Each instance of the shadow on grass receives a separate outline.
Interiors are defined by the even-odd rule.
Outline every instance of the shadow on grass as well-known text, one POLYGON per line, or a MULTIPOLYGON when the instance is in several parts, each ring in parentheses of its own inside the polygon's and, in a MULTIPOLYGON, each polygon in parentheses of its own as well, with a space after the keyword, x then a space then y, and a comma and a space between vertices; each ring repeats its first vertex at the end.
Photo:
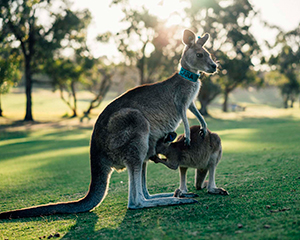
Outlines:
POLYGON ((2 140, 15 139, 28 137, 29 133, 28 131, 8 131, 1 129, 0 141, 2 140))
POLYGON ((0 147, 1 156, 0 160, 12 159, 16 157, 38 154, 38 153, 56 151, 54 150, 68 149, 89 146, 89 138, 85 135, 86 131, 81 129, 77 130, 59 131, 51 133, 46 133, 41 136, 25 139, 29 136, 29 132, 2 132, 0 137, 7 135, 7 139, 13 140, 16 139, 16 141, 5 143, 0 147), (26 138, 23 140, 20 138, 26 138))
POLYGON ((99 219, 99 217, 96 213, 90 212, 91 213, 81 214, 80 214, 77 216, 76 223, 75 225, 71 227, 70 231, 65 235, 64 235, 62 239, 87 239, 91 236, 95 236, 96 234, 95 227, 99 219))
MULTIPOLYGON (((148 209, 134 210, 127 210, 121 222, 114 227, 104 227, 97 230, 99 227, 99 222, 102 222, 101 216, 93 212, 88 213, 78 214, 76 220, 76 224, 72 226, 68 233, 63 236, 62 239, 142 239, 162 239, 165 237, 172 237, 174 233, 174 229, 169 229, 166 232, 165 226, 174 221, 173 228, 178 224, 179 219, 175 219, 173 215, 181 216, 180 219, 184 222, 191 222, 194 220, 190 218, 190 214, 194 209, 193 205, 186 205, 184 206, 180 206, 160 207, 148 209), (187 215, 186 211, 190 211, 187 215)), ((115 211, 113 215, 118 215, 115 211)), ((171 239, 177 239, 176 237, 171 239)))
POLYGON ((79 122, 79 118, 74 121, 75 120, 71 118, 67 119, 68 120, 63 119, 59 121, 28 121, 30 122, 22 121, 11 121, 8 123, 0 125, 0 130, 1 132, 0 137, 0 141, 9 139, 27 137, 31 132, 36 131, 48 129, 54 129, 59 130, 60 128, 63 132, 67 130, 65 129, 74 130, 88 130, 92 131, 93 124, 94 122, 92 121, 87 124, 83 124, 79 122))

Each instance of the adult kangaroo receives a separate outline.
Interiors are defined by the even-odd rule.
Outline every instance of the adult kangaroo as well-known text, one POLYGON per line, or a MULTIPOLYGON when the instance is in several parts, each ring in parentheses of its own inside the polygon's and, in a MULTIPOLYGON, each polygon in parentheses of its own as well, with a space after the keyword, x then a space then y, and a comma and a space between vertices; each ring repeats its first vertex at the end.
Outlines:
POLYGON ((76 213, 89 211, 102 202, 107 192, 110 176, 113 170, 121 170, 127 167, 129 176, 129 186, 128 209, 137 209, 150 207, 194 203, 198 201, 187 198, 166 197, 166 194, 149 195, 146 185, 146 166, 148 159, 156 154, 155 149, 157 141, 177 128, 182 119, 185 130, 185 144, 190 145, 190 131, 186 112, 189 108, 200 122, 205 135, 207 127, 204 119, 198 111, 193 102, 200 89, 199 72, 214 73, 217 67, 216 63, 212 60, 208 51, 203 47, 209 37, 208 33, 196 40, 195 34, 189 30, 184 30, 183 41, 185 45, 181 60, 181 70, 166 80, 158 83, 140 86, 128 91, 110 103, 99 116, 95 124, 91 139, 90 146, 91 181, 88 193, 82 199, 75 201, 50 204, 0 213, 0 218, 9 218, 30 217, 63 213, 76 213))

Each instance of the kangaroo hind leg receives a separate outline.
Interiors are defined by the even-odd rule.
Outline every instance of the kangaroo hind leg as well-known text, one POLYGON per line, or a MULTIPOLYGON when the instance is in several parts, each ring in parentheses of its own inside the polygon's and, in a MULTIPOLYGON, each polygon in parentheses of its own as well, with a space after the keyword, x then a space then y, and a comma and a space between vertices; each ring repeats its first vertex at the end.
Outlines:
POLYGON ((208 169, 196 169, 195 172, 195 186, 197 190, 203 189, 203 188, 207 187, 208 183, 208 181, 205 181, 206 175, 207 177, 208 169))
POLYGON ((129 177, 129 185, 128 208, 131 209, 137 209, 153 207, 161 206, 165 206, 185 204, 197 203, 197 201, 193 199, 188 198, 166 197, 161 197, 149 199, 146 199, 143 192, 142 185, 142 161, 141 164, 135 164, 132 162, 127 164, 127 166, 129 177))
MULTIPOLYGON (((143 174, 143 164, 147 158, 155 153, 155 148, 151 144, 149 140, 150 132, 150 125, 148 121, 141 112, 135 109, 127 109, 123 109, 116 113, 112 116, 108 127, 110 134, 108 137, 108 147, 112 156, 116 159, 120 159, 120 163, 124 164, 127 168, 129 177, 129 184, 128 207, 130 209, 137 209, 149 207, 164 206, 197 202, 192 199, 180 199, 173 197, 170 198, 146 199, 147 191, 143 190, 143 186, 142 182, 147 180, 142 180, 142 176, 147 172, 145 170, 143 174)), ((144 168, 146 168, 145 164, 144 168)))
POLYGON ((146 160, 143 164, 142 169, 142 185, 144 196, 147 199, 151 199, 165 197, 172 197, 173 195, 173 193, 166 193, 156 194, 150 195, 147 188, 147 183, 146 179, 147 175, 147 163, 146 160))
POLYGON ((207 189, 208 187, 208 193, 212 194, 229 195, 229 194, 225 189, 221 188, 217 188, 215 182, 215 174, 216 166, 210 166, 209 169, 209 181, 207 189))
POLYGON ((183 167, 179 167, 180 177, 180 185, 179 189, 176 189, 174 193, 175 198, 176 197, 185 198, 193 198, 198 197, 198 195, 193 193, 188 193, 187 184, 186 185, 187 179, 187 169, 189 168, 183 167))
POLYGON ((221 188, 217 188, 215 181, 215 173, 217 165, 221 157, 222 152, 220 149, 220 151, 213 154, 212 155, 211 157, 212 161, 211 160, 212 164, 209 167, 209 178, 208 189, 208 193, 212 194, 229 195, 229 194, 225 189, 221 188))

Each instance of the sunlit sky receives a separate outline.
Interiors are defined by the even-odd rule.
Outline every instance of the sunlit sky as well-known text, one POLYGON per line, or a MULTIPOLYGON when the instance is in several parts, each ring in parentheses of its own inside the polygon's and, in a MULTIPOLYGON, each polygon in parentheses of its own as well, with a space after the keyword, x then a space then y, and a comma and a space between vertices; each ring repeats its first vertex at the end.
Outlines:
MULTIPOLYGON (((87 8, 91 11, 93 19, 88 31, 88 43, 94 56, 97 57, 105 55, 111 59, 118 55, 118 53, 115 44, 102 44, 95 41, 96 36, 107 31, 110 31, 114 33, 118 32, 120 28, 124 28, 124 23, 120 22, 124 16, 119 6, 110 6, 112 0, 74 0, 73 9, 80 9, 87 8)), ((256 10, 260 10, 262 19, 270 23, 278 26, 287 31, 291 30, 297 27, 300 21, 300 16, 299 12, 300 8, 300 0, 250 0, 256 10)), ((173 24, 182 25, 182 28, 188 27, 188 23, 182 23, 173 13, 175 12, 180 14, 186 5, 185 1, 177 0, 130 0, 131 4, 137 7, 145 6, 151 13, 159 16, 163 19, 168 19, 168 24, 173 24)), ((260 43, 265 40, 273 43, 277 32, 265 29, 258 21, 255 21, 251 30, 260 43)))

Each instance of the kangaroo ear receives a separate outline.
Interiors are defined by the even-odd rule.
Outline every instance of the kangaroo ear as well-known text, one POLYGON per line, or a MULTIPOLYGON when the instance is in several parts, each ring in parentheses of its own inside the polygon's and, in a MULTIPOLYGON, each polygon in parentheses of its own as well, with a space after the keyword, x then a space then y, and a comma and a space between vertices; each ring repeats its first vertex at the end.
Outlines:
POLYGON ((175 139, 177 135, 177 133, 175 132, 171 132, 165 137, 164 142, 165 143, 173 142, 175 139))
POLYGON ((188 46, 190 46, 194 44, 195 44, 195 34, 191 31, 187 29, 185 29, 183 35, 183 43, 188 46))
POLYGON ((206 34, 201 37, 198 37, 198 39, 196 43, 198 45, 204 46, 208 39, 209 39, 210 35, 208 33, 204 33, 206 34))

